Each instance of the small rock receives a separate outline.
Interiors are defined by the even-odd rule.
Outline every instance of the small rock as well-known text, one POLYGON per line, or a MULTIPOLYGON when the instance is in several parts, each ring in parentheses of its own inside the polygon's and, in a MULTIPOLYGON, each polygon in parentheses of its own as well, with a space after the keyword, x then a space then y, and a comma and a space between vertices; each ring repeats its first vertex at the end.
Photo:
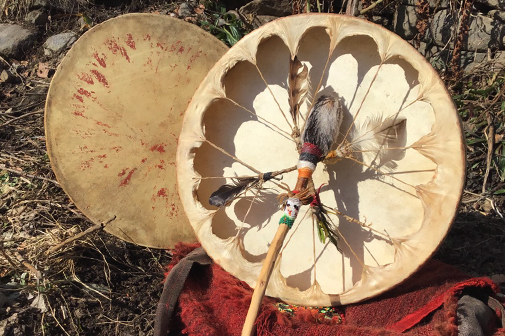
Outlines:
POLYGON ((505 22, 505 11, 496 10, 492 10, 488 12, 488 16, 491 18, 495 19, 502 22, 505 22))
POLYGON ((179 6, 178 13, 179 17, 180 17, 184 18, 192 15, 193 13, 193 6, 188 2, 184 2, 179 6))
POLYGON ((383 16, 372 16, 372 22, 378 24, 382 26, 388 26, 390 24, 390 20, 387 17, 383 16))
POLYGON ((0 24, 0 55, 9 58, 19 58, 23 55, 32 47, 34 42, 36 38, 36 33, 23 27, 19 25, 9 24, 0 24))
POLYGON ((226 14, 227 14, 234 16, 236 19, 240 19, 239 13, 237 11, 233 10, 229 10, 226 14))
MULTIPOLYGON (((504 45, 503 40, 505 36, 505 26, 497 21, 481 15, 477 15, 471 17, 470 29, 468 33, 468 37, 463 46, 463 50, 476 51, 482 52, 487 51, 488 48, 495 49, 501 48, 504 45)), ((456 25, 454 24, 455 20, 449 10, 443 10, 436 13, 433 19, 431 27, 432 37, 435 44, 439 46, 445 46, 450 40, 456 25)), ((454 41, 452 40, 449 46, 454 48, 454 41)))
POLYGON ((416 25, 418 17, 416 12, 416 8, 413 6, 400 5, 395 13, 393 25, 395 33, 405 39, 411 39, 417 34, 417 30, 416 25))
POLYGON ((17 78, 16 76, 9 71, 5 70, 3 70, 0 74, 0 83, 15 83, 17 78))
POLYGON ((439 46, 443 46, 447 44, 450 39, 451 39, 455 25, 454 22, 454 18, 448 10, 443 10, 436 13, 433 18, 431 26, 432 37, 435 44, 439 46))
POLYGON ((484 5, 491 8, 496 9, 505 9, 505 2, 504 4, 503 0, 476 0, 475 3, 483 4, 484 5))
POLYGON ((49 0, 34 0, 31 5, 30 8, 31 10, 36 9, 44 8, 48 8, 50 7, 50 3, 49 0))
POLYGON ((44 10, 36 10, 28 13, 25 18, 25 22, 39 26, 45 25, 45 24, 49 22, 48 15, 44 10))
POLYGON ((46 41, 43 46, 45 55, 48 56, 62 52, 63 50, 71 46, 77 39, 77 35, 73 32, 66 32, 68 33, 63 33, 51 36, 46 41))

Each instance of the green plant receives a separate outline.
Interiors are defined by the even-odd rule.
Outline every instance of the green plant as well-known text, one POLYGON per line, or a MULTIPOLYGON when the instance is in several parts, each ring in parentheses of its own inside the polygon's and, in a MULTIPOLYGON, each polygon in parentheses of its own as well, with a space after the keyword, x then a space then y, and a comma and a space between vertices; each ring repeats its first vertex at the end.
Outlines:
POLYGON ((244 26, 242 21, 235 15, 227 12, 225 6, 215 2, 211 2, 205 10, 206 15, 208 19, 200 22, 200 25, 229 46, 232 46, 240 40, 244 35, 248 33, 247 29, 244 26))

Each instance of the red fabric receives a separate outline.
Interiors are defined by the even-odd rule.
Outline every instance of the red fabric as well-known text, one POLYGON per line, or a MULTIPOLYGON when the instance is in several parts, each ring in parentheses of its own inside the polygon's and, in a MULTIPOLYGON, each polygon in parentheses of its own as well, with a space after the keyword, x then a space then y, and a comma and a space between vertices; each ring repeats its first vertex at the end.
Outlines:
MULTIPOLYGON (((269 335, 298 335, 302 336, 345 335, 367 336, 382 335, 457 335, 456 312, 458 296, 466 287, 479 287, 491 294, 498 292, 500 288, 488 278, 470 278, 453 267, 431 260, 416 273, 400 285, 377 298, 345 307, 345 322, 337 325, 334 320, 327 320, 323 323, 307 309, 298 309, 294 316, 280 312, 275 305, 275 299, 265 297, 261 310, 256 323, 258 336, 269 335)), ((252 289, 245 283, 233 277, 215 263, 211 267, 195 269, 189 276, 184 289, 179 298, 179 324, 183 334, 203 336, 215 336, 240 335, 252 295, 252 289)), ((174 260, 172 265, 189 252, 187 245, 180 244, 174 251, 174 260)), ((496 331, 495 335, 503 335, 503 329, 496 331)))

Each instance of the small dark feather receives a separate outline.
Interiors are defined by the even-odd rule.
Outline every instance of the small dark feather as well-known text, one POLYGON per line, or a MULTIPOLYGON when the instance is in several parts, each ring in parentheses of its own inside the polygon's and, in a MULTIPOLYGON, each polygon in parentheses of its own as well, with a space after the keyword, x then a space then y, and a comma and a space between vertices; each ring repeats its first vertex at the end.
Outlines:
POLYGON ((328 153, 332 145, 338 136, 343 117, 343 111, 341 102, 338 96, 334 98, 327 96, 321 96, 317 100, 308 117, 302 136, 303 142, 307 143, 311 143, 317 146, 322 151, 324 156, 328 153))
POLYGON ((235 184, 227 184, 223 185, 216 191, 212 193, 209 199, 209 204, 213 206, 220 207, 226 206, 236 198, 242 192, 248 188, 252 187, 259 182, 259 178, 252 177, 248 178, 237 178, 235 184))

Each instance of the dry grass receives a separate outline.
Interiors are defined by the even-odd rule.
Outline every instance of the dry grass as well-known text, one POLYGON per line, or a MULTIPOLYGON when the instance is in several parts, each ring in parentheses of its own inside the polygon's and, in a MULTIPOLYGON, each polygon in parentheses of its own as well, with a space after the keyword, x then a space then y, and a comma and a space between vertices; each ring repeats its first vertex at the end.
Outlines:
MULTIPOLYGON (((18 20, 23 17, 27 13, 36 1, 37 0, 0 0, 0 19, 18 20)), ((74 7, 88 4, 93 1, 87 0, 48 0, 47 2, 49 7, 58 9, 65 12, 71 12, 74 7)))

